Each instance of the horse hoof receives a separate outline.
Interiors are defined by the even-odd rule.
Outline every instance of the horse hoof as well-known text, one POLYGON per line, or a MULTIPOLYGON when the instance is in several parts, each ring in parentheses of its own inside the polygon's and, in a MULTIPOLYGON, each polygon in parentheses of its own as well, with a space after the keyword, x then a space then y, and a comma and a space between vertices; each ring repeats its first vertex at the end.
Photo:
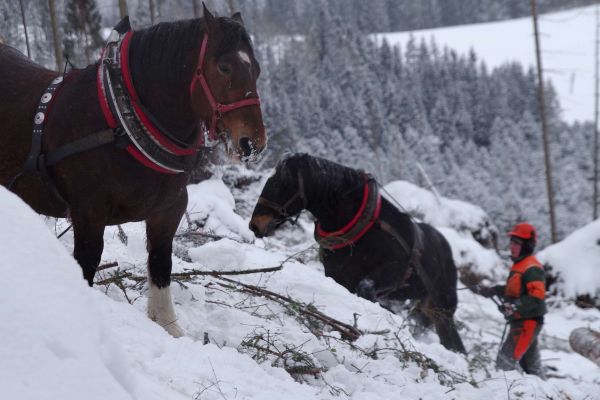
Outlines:
POLYGON ((177 338, 184 336, 184 331, 179 326, 176 322, 172 322, 165 325, 162 325, 163 327, 172 337, 177 338))
POLYGON ((372 301, 374 301, 376 295, 375 288, 375 283, 372 279, 368 278, 363 278, 359 283, 356 288, 356 292, 358 296, 366 299, 372 301))

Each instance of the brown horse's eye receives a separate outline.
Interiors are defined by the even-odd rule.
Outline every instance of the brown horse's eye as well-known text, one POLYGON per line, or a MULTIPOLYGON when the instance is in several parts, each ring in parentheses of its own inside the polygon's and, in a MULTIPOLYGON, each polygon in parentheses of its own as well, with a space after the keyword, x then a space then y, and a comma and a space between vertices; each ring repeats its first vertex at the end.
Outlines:
POLYGON ((229 76, 232 74, 232 67, 230 64, 222 62, 217 63, 217 67, 220 73, 224 75, 229 76))

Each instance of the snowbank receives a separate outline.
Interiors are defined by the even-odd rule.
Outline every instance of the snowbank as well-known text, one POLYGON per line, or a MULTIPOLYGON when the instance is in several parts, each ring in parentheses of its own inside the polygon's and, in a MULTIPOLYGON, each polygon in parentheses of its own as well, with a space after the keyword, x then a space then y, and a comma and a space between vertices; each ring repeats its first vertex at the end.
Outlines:
POLYGON ((187 210, 191 220, 202 226, 205 231, 213 233, 218 236, 233 237, 246 241, 252 241, 254 237, 253 233, 249 230, 247 221, 244 221, 239 215, 234 212, 235 208, 235 201, 231 193, 221 179, 210 179, 199 183, 188 186, 188 197, 189 197, 187 210))
MULTIPOLYGON (((190 399, 203 393, 204 398, 222 398, 220 392, 229 398, 273 399, 286 392, 290 399, 314 398, 314 389, 296 384, 291 377, 279 369, 261 366, 232 348, 221 349, 214 345, 204 345, 188 338, 174 339, 137 309, 125 302, 116 302, 102 292, 88 287, 82 276, 80 267, 37 215, 17 197, 0 186, 0 268, 4 288, 0 292, 0 386, 3 399, 35 400, 44 399, 78 400, 83 399, 139 400, 190 399)), ((144 229, 129 232, 130 236, 144 229)))
POLYGON ((560 242, 549 246, 536 255, 543 263, 547 263, 552 267, 553 273, 558 273, 558 288, 566 297, 588 294, 594 297, 600 296, 600 220, 596 220, 573 233, 560 242))
POLYGON ((486 212, 479 207, 463 201, 451 199, 440 196, 439 198, 430 191, 419 187, 409 182, 399 180, 387 184, 384 188, 394 200, 392 203, 397 203, 416 217, 438 228, 443 227, 451 228, 462 233, 470 232, 475 239, 489 247, 494 247, 498 230, 491 222, 486 212))
POLYGON ((83 279, 80 267, 32 210, 11 193, 0 187, 0 219, 3 227, 0 231, 0 268, 2 272, 3 288, 0 292, 0 337, 2 341, 0 348, 0 384, 4 399, 33 399, 50 398, 73 399, 79 398, 96 399, 129 399, 136 396, 138 387, 123 358, 120 346, 110 331, 109 325, 98 316, 98 305, 100 294, 89 289, 83 279))

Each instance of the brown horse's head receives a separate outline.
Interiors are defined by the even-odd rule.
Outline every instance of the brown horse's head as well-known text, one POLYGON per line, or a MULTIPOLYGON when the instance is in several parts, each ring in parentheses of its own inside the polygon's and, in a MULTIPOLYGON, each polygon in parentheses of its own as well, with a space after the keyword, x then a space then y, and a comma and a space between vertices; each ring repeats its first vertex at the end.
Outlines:
POLYGON ((254 56, 250 38, 244 27, 240 14, 236 13, 230 18, 216 18, 204 6, 204 30, 206 43, 204 51, 200 49, 198 65, 191 86, 191 96, 192 108, 200 116, 204 126, 210 134, 218 136, 227 146, 228 154, 243 161, 253 161, 265 149, 267 142, 258 96, 256 82, 260 72, 260 67, 254 56), (202 83, 200 75, 204 76, 206 83, 202 83))

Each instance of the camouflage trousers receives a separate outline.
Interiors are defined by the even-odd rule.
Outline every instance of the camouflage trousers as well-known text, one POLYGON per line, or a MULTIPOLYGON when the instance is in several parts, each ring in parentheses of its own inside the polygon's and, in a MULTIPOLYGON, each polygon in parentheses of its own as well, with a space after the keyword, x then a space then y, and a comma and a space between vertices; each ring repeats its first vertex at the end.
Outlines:
POLYGON ((538 344, 538 336, 542 328, 542 324, 534 320, 510 321, 509 330, 500 350, 497 357, 496 364, 496 368, 502 370, 514 370, 517 361, 524 371, 529 374, 536 375, 542 379, 546 378, 542 364, 538 344))

